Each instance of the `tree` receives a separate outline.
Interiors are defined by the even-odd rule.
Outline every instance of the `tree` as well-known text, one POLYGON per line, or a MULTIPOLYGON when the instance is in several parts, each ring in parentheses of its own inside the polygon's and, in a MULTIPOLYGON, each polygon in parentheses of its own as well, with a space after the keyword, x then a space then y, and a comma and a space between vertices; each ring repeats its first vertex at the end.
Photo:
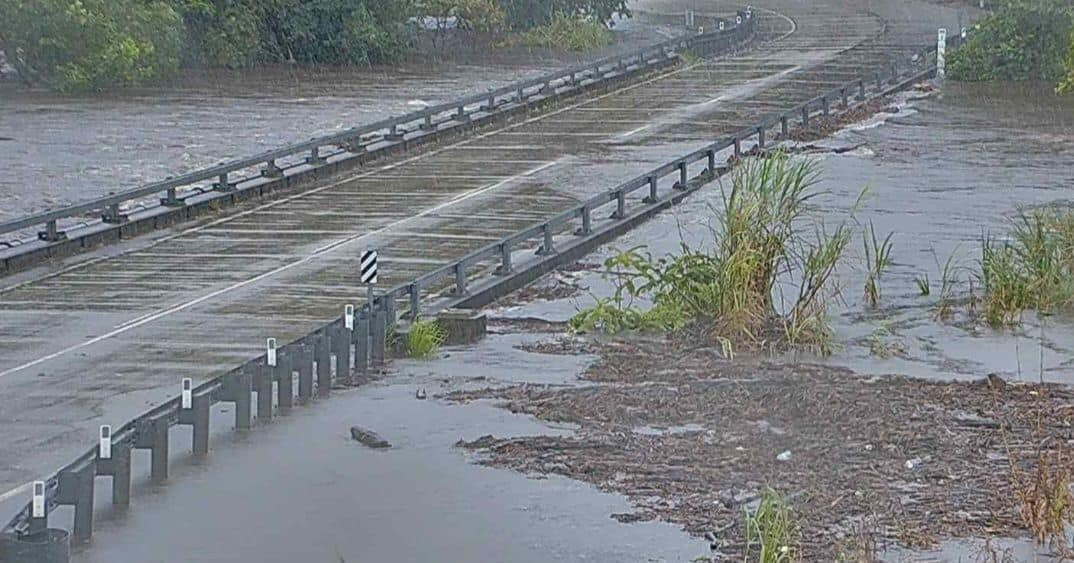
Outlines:
POLYGON ((1070 40, 1070 45, 1067 56, 1066 62, 1067 76, 1058 89, 1060 93, 1070 93, 1074 92, 1074 30, 1072 30, 1070 40))
POLYGON ((178 14, 167 4, 154 0, 5 0, 0 3, 0 48, 24 81, 33 84, 43 84, 63 92, 98 90, 117 85, 140 85, 167 75, 178 69, 182 37, 182 23, 178 14))
POLYGON ((627 0, 498 0, 507 15, 508 22, 514 29, 526 29, 549 24, 558 13, 570 17, 578 17, 609 24, 616 15, 629 16, 630 12, 627 6, 627 0))
POLYGON ((975 28, 966 45, 953 54, 949 68, 952 77, 963 80, 1018 80, 1039 79, 1056 82, 1065 75, 1064 62, 1074 24, 1074 11, 1070 0, 1005 0, 975 28))

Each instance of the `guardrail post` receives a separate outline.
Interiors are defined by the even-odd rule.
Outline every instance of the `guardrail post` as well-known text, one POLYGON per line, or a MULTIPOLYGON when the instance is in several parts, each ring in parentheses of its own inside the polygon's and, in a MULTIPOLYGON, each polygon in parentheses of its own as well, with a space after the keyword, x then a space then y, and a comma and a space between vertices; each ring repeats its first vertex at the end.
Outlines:
POLYGON ((314 353, 316 361, 317 383, 317 392, 318 396, 324 397, 329 395, 332 387, 331 374, 331 334, 329 328, 325 327, 315 339, 314 353))
POLYGON ((842 104, 844 109, 849 108, 849 99, 846 86, 843 86, 840 91, 842 100, 842 104))
POLYGON ((455 280, 454 295, 458 296, 467 295, 467 282, 465 264, 462 262, 458 262, 454 267, 454 274, 455 280))
POLYGON ((645 203, 656 203, 658 200, 658 179, 654 176, 650 176, 648 179, 649 188, 649 192, 648 196, 644 200, 645 203))
MULTIPOLYGON (((406 317, 412 320, 417 320, 420 316, 420 311, 421 307, 420 302, 420 288, 417 283, 412 283, 407 287, 407 291, 409 306, 409 310, 406 317)), ((496 273, 500 273, 498 269, 496 273)))
POLYGON ((502 242, 499 246, 500 258, 500 264, 495 271, 495 275, 503 276, 511 274, 513 270, 512 259, 512 249, 510 243, 506 242, 502 242))
POLYGON ((102 428, 102 446, 98 451, 96 463, 96 475, 105 476, 110 476, 112 480, 112 502, 114 507, 121 508, 128 507, 130 502, 131 480, 130 470, 131 452, 130 444, 124 442, 113 442, 110 429, 107 439, 109 444, 108 456, 104 458, 103 444, 106 439, 103 435, 103 426, 102 428))
POLYGON ((864 79, 858 79, 858 100, 863 102, 866 98, 866 88, 864 79))
POLYGON ((45 230, 38 233, 38 238, 43 241, 48 242, 56 242, 67 238, 64 232, 58 230, 57 220, 50 220, 45 225, 45 230))
POLYGON ((625 194, 622 189, 615 193, 616 203, 616 209, 612 216, 613 219, 622 219, 626 217, 626 209, 625 194))
POLYGON ((320 154, 320 147, 313 147, 310 151, 310 155, 306 157, 305 162, 309 165, 314 166, 323 165, 328 160, 320 154))
POLYGON ((337 381, 345 384, 349 384, 351 379, 351 346, 353 338, 351 331, 341 324, 334 326, 335 369, 335 374, 337 381))
POLYGON ((808 127, 810 119, 810 111, 807 103, 802 107, 801 111, 801 115, 802 127, 808 127))
POLYGON ((877 71, 875 74, 876 89, 878 93, 883 92, 883 82, 881 72, 877 71))
POLYGON ((707 173, 710 178, 715 178, 716 174, 716 151, 712 149, 709 149, 706 154, 707 158, 707 173))
POLYGON ((257 418, 260 423, 267 423, 271 421, 273 413, 273 385, 272 370, 276 367, 265 363, 259 363, 257 373, 254 382, 254 389, 257 394, 257 418))
POLYGON ((780 117, 781 134, 780 132, 781 138, 787 138, 789 135, 789 121, 788 116, 785 114, 780 117))
POLYGON ((227 172, 219 174, 217 182, 213 184, 213 190, 222 192, 233 191, 234 187, 229 181, 227 172))
POLYGON ((50 510, 46 492, 47 483, 43 481, 34 481, 32 484, 31 497, 31 506, 30 517, 28 521, 28 533, 36 533, 44 531, 48 528, 48 518, 50 510))
POLYGON ((938 79, 943 79, 945 76, 945 64, 946 54, 947 32, 946 28, 941 28, 938 30, 937 41, 937 47, 936 51, 937 57, 936 75, 938 79))
POLYGON ((526 97, 525 94, 524 89, 523 87, 519 87, 516 94, 519 102, 522 103, 524 102, 526 97))
POLYGON ((551 227, 547 222, 542 225, 543 239, 542 246, 538 249, 537 254, 542 256, 555 254, 555 250, 553 242, 553 235, 551 227))
POLYGON ((469 117, 467 113, 466 114, 466 109, 464 105, 460 105, 457 109, 456 115, 455 117, 457 121, 465 122, 469 121, 469 117))
POLYGON ((826 94, 821 97, 822 108, 822 112, 824 116, 830 115, 830 103, 827 94, 826 94))
POLYGON ((899 72, 898 71, 898 67, 896 63, 892 63, 890 68, 891 74, 890 84, 894 85, 898 83, 899 72))
POLYGON ((673 188, 680 190, 685 190, 688 188, 687 165, 686 161, 679 161, 678 166, 679 177, 678 182, 673 188))
POLYGON ((757 130, 758 138, 758 147, 762 149, 765 147, 766 135, 766 129, 764 125, 760 125, 757 130))
POLYGON ((252 377, 249 371, 251 364, 245 364, 239 371, 228 375, 225 380, 225 400, 235 402, 235 431, 243 431, 251 429, 251 411, 252 377))
POLYGON ((93 527, 94 481, 96 472, 93 464, 88 464, 78 469, 61 471, 58 476, 58 487, 56 499, 57 503, 63 505, 73 505, 75 510, 72 534, 73 541, 87 541, 92 537, 93 527))
POLYGON ((179 424, 192 426, 193 438, 193 454, 198 457, 203 457, 208 454, 209 446, 209 427, 211 398, 208 394, 193 395, 192 382, 188 377, 182 380, 182 386, 179 416, 179 424))
POLYGON ((734 156, 736 158, 741 158, 742 154, 741 139, 736 136, 733 138, 734 156))
POLYGON ((160 205, 167 207, 181 207, 184 205, 183 201, 178 198, 176 188, 167 188, 165 197, 160 199, 160 205))
POLYGON ((355 371, 360 374, 364 375, 368 373, 369 365, 371 330, 370 317, 366 309, 361 309, 356 316, 356 327, 353 333, 355 340, 355 371))
POLYGON ((106 223, 112 224, 125 223, 128 219, 127 215, 120 212, 119 205, 117 202, 107 207, 103 216, 102 217, 102 221, 106 223))
POLYGON ((588 236, 592 231, 592 211, 588 205, 583 205, 580 212, 582 223, 580 228, 575 233, 576 236, 588 236))
POLYGON ((294 354, 289 348, 281 352, 278 364, 275 369, 275 378, 277 382, 277 403, 280 414, 288 414, 293 407, 294 403, 294 384, 292 363, 294 354))
POLYGON ((386 316, 383 311, 379 310, 377 304, 370 303, 371 343, 370 357, 372 365, 376 367, 383 366, 386 354, 386 316))
POLYGON ((149 449, 151 453, 151 465, 150 474, 151 482, 158 485, 166 482, 168 477, 169 427, 167 418, 162 417, 154 419, 142 420, 137 421, 137 430, 134 449, 149 449))
POLYGON ((313 352, 312 347, 306 344, 301 344, 296 355, 297 369, 299 382, 298 389, 298 396, 301 404, 307 403, 312 399, 314 386, 313 381, 313 352))
POLYGON ((268 178, 279 178, 284 175, 283 170, 279 168, 274 160, 270 160, 266 162, 265 167, 261 171, 261 176, 268 178))

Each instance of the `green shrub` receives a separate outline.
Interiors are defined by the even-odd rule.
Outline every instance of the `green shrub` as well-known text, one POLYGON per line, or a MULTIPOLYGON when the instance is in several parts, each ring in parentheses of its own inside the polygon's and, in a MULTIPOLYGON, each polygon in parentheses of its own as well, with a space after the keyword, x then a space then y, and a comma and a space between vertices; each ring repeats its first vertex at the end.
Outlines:
POLYGON ((429 359, 435 356, 439 349, 446 339, 446 335, 442 327, 434 321, 418 320, 411 324, 407 337, 407 352, 410 357, 420 359, 429 359))
POLYGON ((533 48, 544 48, 568 51, 586 51, 602 47, 611 44, 614 40, 614 36, 604 23, 589 19, 557 13, 547 24, 532 28, 508 40, 507 44, 533 48))
POLYGON ((559 16, 565 16, 571 19, 586 19, 590 21, 607 24, 617 15, 630 16, 626 0, 497 0, 507 16, 508 25, 517 30, 525 30, 541 26, 546 26, 559 16))
POLYGON ((26 82, 46 85, 63 92, 98 90, 115 86, 128 86, 144 84, 168 75, 178 69, 182 38, 182 23, 178 14, 167 4, 157 1, 117 0, 7 0, 0 3, 0 49, 26 82))
POLYGON ((1058 82, 1064 75, 1064 58, 1071 45, 1071 35, 1074 24, 1074 11, 1069 0, 1002 0, 994 12, 983 19, 971 35, 966 45, 952 54, 948 69, 954 79, 969 81, 998 80, 1022 80, 1037 79, 1058 82))
POLYGON ((1072 29, 1070 40, 1070 47, 1067 54, 1066 63, 1067 76, 1057 89, 1061 93, 1069 93, 1074 92, 1074 29, 1072 29))

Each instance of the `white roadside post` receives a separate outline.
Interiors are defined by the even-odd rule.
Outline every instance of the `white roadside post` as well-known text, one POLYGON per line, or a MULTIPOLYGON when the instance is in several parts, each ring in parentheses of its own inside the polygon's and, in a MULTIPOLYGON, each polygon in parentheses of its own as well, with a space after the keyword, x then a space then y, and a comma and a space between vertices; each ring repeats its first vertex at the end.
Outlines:
POLYGON ((192 378, 182 378, 181 395, 181 409, 188 410, 193 407, 192 400, 192 378))
POLYGON ((47 516, 45 502, 45 481, 34 481, 32 488, 32 504, 31 517, 37 519, 44 518, 47 516))
POLYGON ((353 331, 354 327, 354 316, 355 312, 354 305, 346 305, 345 308, 344 319, 345 329, 353 331))
POLYGON ((942 80, 945 76, 945 56, 946 50, 947 30, 941 27, 938 31, 937 54, 937 61, 936 78, 942 80))
POLYGON ((276 367, 277 363, 277 343, 276 338, 268 338, 266 348, 267 346, 267 354, 266 352, 268 366, 272 367, 276 367))
POLYGON ((104 460, 111 459, 112 455, 112 444, 111 429, 110 425, 102 425, 100 428, 98 458, 104 460))

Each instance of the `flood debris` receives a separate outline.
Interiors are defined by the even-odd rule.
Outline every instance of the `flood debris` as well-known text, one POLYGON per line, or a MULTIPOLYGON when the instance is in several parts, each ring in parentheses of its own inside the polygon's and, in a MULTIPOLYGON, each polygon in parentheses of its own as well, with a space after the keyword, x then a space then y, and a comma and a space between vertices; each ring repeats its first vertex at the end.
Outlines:
POLYGON ((363 428, 358 426, 351 426, 350 433, 353 440, 357 441, 367 447, 373 449, 387 449, 392 447, 388 441, 375 432, 363 428))
POLYGON ((767 489, 784 493, 801 526, 799 551, 803 561, 836 560, 863 536, 884 549, 928 547, 950 538, 1024 537, 1033 534, 1019 507, 1029 485, 1020 477, 1036 475, 1040 449, 1049 452, 1049 484, 1071 468, 1070 456, 1053 453, 1074 443, 1074 392, 1066 387, 1007 381, 934 382, 899 376, 865 377, 844 368, 758 359, 725 360, 714 347, 688 347, 665 337, 630 337, 594 340, 561 339, 556 346, 565 352, 572 342, 600 358, 585 374, 588 385, 569 388, 535 385, 457 392, 447 398, 458 401, 492 399, 507 409, 557 423, 578 425, 574 435, 497 438, 489 435, 457 445, 482 454, 482 463, 535 475, 555 474, 581 480, 631 499, 633 513, 614 515, 619 521, 665 520, 712 542, 716 559, 742 556, 748 531, 743 517, 767 489), (675 432, 639 432, 644 427, 686 428, 675 432))

